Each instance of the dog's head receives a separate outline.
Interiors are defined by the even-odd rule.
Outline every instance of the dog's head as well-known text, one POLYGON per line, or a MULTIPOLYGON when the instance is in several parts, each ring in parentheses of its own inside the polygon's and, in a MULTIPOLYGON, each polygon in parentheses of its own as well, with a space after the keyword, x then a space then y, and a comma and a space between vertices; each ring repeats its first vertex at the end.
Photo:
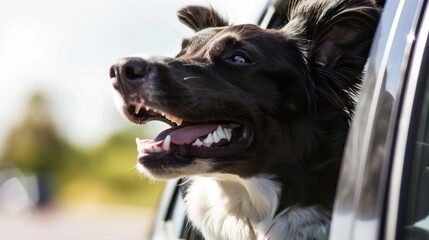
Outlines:
POLYGON ((348 1, 344 3, 337 1, 291 1, 288 14, 289 22, 280 29, 263 29, 254 25, 243 25, 231 26, 210 8, 193 6, 182 9, 178 14, 180 20, 195 31, 195 35, 183 40, 181 52, 175 58, 149 57, 130 57, 119 60, 111 69, 113 85, 121 99, 121 109, 126 118, 135 123, 142 124, 152 120, 159 120, 169 123, 172 127, 159 134, 154 140, 137 140, 139 151, 138 161, 140 166, 148 175, 158 178, 178 177, 199 174, 226 173, 246 177, 265 172, 297 183, 297 176, 324 169, 333 164, 337 167, 354 102, 351 95, 357 90, 377 20, 378 13, 368 1, 348 1))

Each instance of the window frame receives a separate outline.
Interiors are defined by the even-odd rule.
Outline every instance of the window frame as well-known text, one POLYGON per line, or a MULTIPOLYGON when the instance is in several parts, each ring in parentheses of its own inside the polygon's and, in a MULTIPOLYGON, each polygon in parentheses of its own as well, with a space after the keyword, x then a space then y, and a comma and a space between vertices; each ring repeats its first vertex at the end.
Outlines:
POLYGON ((415 42, 415 46, 411 55, 412 56, 404 94, 401 112, 399 117, 398 132, 395 145, 398 146, 394 151, 388 196, 387 198, 385 220, 386 218, 385 227, 386 239, 400 239, 403 233, 404 220, 404 216, 407 206, 408 196, 404 196, 409 190, 409 182, 412 164, 414 159, 415 142, 419 125, 413 123, 419 122, 420 112, 423 102, 423 98, 427 89, 426 84, 429 77, 429 68, 424 68, 424 66, 429 66, 429 9, 426 1, 424 7, 424 12, 419 20, 417 37, 415 42))
POLYGON ((400 135, 400 130, 403 126, 402 118, 405 88, 408 84, 410 69, 414 68, 411 62, 415 45, 415 38, 426 0, 407 1, 403 0, 390 0, 386 4, 381 17, 370 54, 370 58, 361 93, 346 145, 340 175, 330 232, 330 240, 337 240, 347 239, 356 240, 364 239, 368 240, 389 239, 395 238, 386 230, 390 230, 392 209, 386 205, 391 199, 390 193, 398 189, 398 176, 392 172, 392 165, 405 159, 399 157, 398 153, 403 147, 399 141, 404 137, 400 135))

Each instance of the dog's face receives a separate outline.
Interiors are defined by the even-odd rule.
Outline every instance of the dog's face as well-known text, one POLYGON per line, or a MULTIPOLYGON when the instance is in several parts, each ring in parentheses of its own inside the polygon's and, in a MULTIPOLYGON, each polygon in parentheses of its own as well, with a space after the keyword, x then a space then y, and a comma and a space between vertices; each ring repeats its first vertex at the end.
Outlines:
MULTIPOLYGON (((199 7, 188 7, 179 12, 180 20, 195 30, 195 35, 183 41, 181 52, 174 58, 148 57, 131 57, 122 59, 111 68, 111 76, 114 80, 113 85, 121 101, 120 108, 126 118, 135 123, 142 124, 152 120, 160 120, 168 123, 173 127, 162 132, 153 140, 137 140, 139 153, 138 160, 139 168, 150 176, 158 178, 170 178, 201 174, 213 174, 224 173, 247 177, 259 173, 270 172, 288 173, 290 178, 301 173, 307 164, 322 164, 326 157, 322 155, 330 149, 320 142, 326 133, 321 128, 331 128, 336 124, 339 131, 346 131, 348 118, 344 110, 349 100, 338 95, 325 98, 324 94, 329 95, 330 83, 318 83, 312 75, 321 68, 335 68, 345 48, 349 43, 327 31, 324 38, 308 49, 304 49, 313 40, 304 38, 295 23, 278 30, 263 29, 253 25, 227 26, 226 22, 210 9, 199 7), (321 163, 309 160, 319 155, 321 163), (329 86, 318 91, 318 84, 329 86), (341 43, 342 48, 337 47, 336 43, 341 43), (322 117, 320 111, 326 112, 322 117), (326 119, 332 122, 327 125, 326 119)), ((359 73, 355 79, 337 91, 342 92, 359 83, 359 73)), ((367 46, 359 52, 369 51, 367 46)))

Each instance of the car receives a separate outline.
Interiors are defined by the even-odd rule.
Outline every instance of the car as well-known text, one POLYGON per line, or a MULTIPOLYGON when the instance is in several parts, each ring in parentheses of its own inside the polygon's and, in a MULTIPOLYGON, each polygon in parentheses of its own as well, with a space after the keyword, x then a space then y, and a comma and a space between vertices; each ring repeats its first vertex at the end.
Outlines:
MULTIPOLYGON (((372 46, 361 92, 346 143, 329 234, 330 240, 421 239, 429 239, 429 42, 429 8, 427 0, 389 0, 384 5, 384 1, 378 1, 384 7, 372 46)), ((201 235, 190 227, 186 217, 185 209, 180 188, 181 180, 167 182, 152 235, 153 240, 168 239, 204 239, 201 235)), ((287 0, 266 1, 266 7, 260 10, 259 26, 271 28, 277 27, 285 20, 281 10, 287 0)))

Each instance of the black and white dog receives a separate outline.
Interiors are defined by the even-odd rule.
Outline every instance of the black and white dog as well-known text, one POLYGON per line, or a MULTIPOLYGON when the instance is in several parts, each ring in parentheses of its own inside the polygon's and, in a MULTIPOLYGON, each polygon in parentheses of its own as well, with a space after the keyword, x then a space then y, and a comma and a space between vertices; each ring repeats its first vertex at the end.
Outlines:
POLYGON ((193 225, 208 239, 325 239, 330 219, 344 144, 355 103, 353 99, 359 87, 363 70, 380 12, 370 0, 291 0, 287 9, 287 23, 280 29, 263 29, 254 25, 231 26, 212 9, 195 6, 186 7, 178 12, 179 19, 195 31, 195 35, 183 40, 181 52, 175 58, 145 57, 131 57, 120 59, 110 70, 113 86, 121 102, 121 110, 127 119, 140 125, 152 120, 168 122, 172 127, 162 132, 154 140, 137 140, 138 152, 138 169, 153 178, 187 178, 187 186, 185 198, 188 215, 193 225))

